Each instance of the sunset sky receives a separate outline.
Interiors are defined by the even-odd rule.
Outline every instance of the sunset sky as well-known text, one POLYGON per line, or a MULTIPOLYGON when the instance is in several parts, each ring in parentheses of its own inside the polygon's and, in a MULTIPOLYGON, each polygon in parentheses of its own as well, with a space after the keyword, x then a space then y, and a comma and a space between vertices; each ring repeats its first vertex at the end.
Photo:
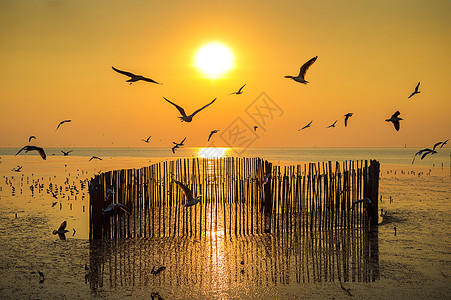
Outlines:
POLYGON ((231 130, 248 130, 259 124, 257 131, 247 131, 251 147, 405 147, 427 147, 451 137, 451 38, 451 1, 220 1, 71 1, 7 0, 0 3, 0 147, 21 147, 27 144, 29 135, 37 136, 34 144, 46 147, 167 147, 187 136, 187 147, 224 146, 239 146, 240 140, 230 134, 231 130), (194 56, 202 46, 211 42, 220 43, 228 47, 234 56, 233 68, 215 79, 209 78, 195 66, 194 56), (217 98, 216 102, 195 116, 191 123, 181 123, 177 109, 165 101, 163 96, 182 106, 188 114, 217 98), (261 104, 262 99, 277 108, 262 126, 248 114, 261 104), (283 77, 299 74, 299 67, 314 56, 319 56, 305 77, 310 83, 305 85, 283 77), (126 77, 112 70, 111 66, 151 78, 163 85, 140 81, 129 85, 126 77), (397 133, 392 124, 384 121, 398 109, 401 113, 401 129, 397 133), (342 116, 349 112, 354 113, 345 129, 342 116), (407 98, 420 80, 420 94, 407 98), (229 95, 245 84, 242 95, 229 95), (207 142, 210 130, 221 130, 207 142), (59 121, 72 119, 55 131, 59 121), (297 130, 313 120, 310 129, 297 130), (336 128, 325 128, 338 119, 336 128), (149 145, 141 141, 152 135, 149 145))

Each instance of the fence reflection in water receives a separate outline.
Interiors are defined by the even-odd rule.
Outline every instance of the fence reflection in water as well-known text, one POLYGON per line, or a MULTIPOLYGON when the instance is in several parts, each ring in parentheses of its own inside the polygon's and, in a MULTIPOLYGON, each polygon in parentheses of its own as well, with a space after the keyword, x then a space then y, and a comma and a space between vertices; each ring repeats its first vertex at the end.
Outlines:
POLYGON ((379 264, 378 233, 376 227, 369 231, 364 228, 321 230, 315 233, 288 233, 230 237, 222 235, 211 236, 206 238, 192 237, 160 238, 139 238, 91 241, 90 262, 90 270, 86 278, 93 291, 104 288, 115 288, 123 286, 147 286, 168 292, 179 286, 197 286, 203 289, 229 289, 235 284, 258 286, 269 286, 326 282, 371 282, 379 279, 379 264), (157 276, 151 275, 151 269, 162 266, 167 268, 157 276))

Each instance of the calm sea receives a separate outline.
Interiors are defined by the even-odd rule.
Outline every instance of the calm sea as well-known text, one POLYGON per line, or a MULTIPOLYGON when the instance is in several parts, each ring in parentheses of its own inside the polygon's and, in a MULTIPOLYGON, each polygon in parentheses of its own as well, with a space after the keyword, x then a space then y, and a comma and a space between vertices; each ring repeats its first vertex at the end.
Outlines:
MULTIPOLYGON (((413 158, 420 148, 274 148, 209 148, 183 147, 176 150, 175 154, 171 152, 171 148, 117 147, 119 148, 73 148, 69 149, 55 148, 45 148, 48 157, 55 156, 62 156, 62 151, 74 150, 68 156, 85 157, 89 158, 93 156, 104 157, 131 157, 155 159, 168 159, 184 157, 226 157, 230 156, 247 157, 259 157, 274 162, 280 161, 287 162, 314 162, 331 161, 364 160, 376 159, 382 164, 412 165, 413 158)), ((414 164, 418 166, 439 167, 449 167, 451 159, 451 150, 445 147, 438 150, 436 154, 426 156, 422 161, 418 155, 415 159, 414 164)), ((20 148, 0 148, 0 156, 11 155, 15 155, 20 148)), ((28 153, 23 152, 19 155, 38 155, 34 150, 28 153)))

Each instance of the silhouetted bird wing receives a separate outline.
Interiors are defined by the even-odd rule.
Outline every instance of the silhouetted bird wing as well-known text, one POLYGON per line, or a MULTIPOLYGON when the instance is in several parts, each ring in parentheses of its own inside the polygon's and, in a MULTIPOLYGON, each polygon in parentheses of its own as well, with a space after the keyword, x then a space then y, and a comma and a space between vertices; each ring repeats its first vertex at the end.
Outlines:
POLYGON ((129 208, 122 204, 118 203, 118 205, 119 209, 123 210, 126 214, 131 215, 132 213, 129 208))
POLYGON ((392 118, 396 118, 401 114, 399 113, 401 112, 397 111, 390 117, 392 118))
POLYGON ((172 102, 164 97, 163 97, 165 100, 175 106, 181 114, 182 116, 186 116, 186 114, 183 108, 172 102))
POLYGON ((131 78, 136 77, 136 75, 132 73, 120 70, 113 67, 112 68, 112 69, 121 74, 131 77, 131 78))
POLYGON ((246 84, 244 84, 238 91, 238 93, 241 93, 242 90, 246 84))
POLYGON ((58 230, 59 231, 65 230, 66 226, 67 226, 67 222, 65 220, 60 226, 58 230))
POLYGON ((446 144, 448 144, 446 143, 450 140, 448 139, 442 143, 440 147, 440 149, 446 144))
POLYGON ((35 136, 31 136, 29 138, 29 143, 31 140, 32 139, 34 138, 35 139, 37 138, 35 136))
POLYGON ((146 77, 142 77, 141 80, 142 80, 153 83, 160 84, 162 84, 151 79, 146 77))
POLYGON ((435 144, 434 143, 433 150, 435 150, 435 148, 443 143, 444 142, 439 142, 435 144))
POLYGON ((67 122, 71 122, 71 120, 64 120, 60 122, 57 127, 55 131, 58 130, 59 127, 63 124, 67 122))
POLYGON ((176 180, 174 180, 174 181, 180 189, 181 188, 184 193, 187 200, 188 201, 192 199, 193 199, 193 195, 191 190, 186 186, 180 182, 176 180))
POLYGON ((398 121, 393 121, 393 124, 396 130, 399 131, 400 127, 400 122, 398 121))
POLYGON ((317 60, 317 56, 314 57, 308 61, 303 65, 302 66, 300 69, 299 75, 297 76, 301 76, 304 77, 306 72, 313 63, 317 60))
POLYGON ((216 102, 214 101, 218 98, 215 98, 215 99, 206 105, 201 108, 197 110, 193 113, 191 115, 192 117, 196 114, 210 105, 214 102, 216 102))
POLYGON ((418 94, 420 82, 419 81, 415 88, 415 92, 417 92, 418 94))

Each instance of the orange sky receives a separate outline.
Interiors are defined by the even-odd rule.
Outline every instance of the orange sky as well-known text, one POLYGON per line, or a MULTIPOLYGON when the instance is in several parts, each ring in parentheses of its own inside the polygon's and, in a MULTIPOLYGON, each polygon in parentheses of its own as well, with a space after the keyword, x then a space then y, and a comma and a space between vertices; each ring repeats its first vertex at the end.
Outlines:
POLYGON ((450 138, 451 94, 448 81, 451 77, 451 32, 451 1, 230 1, 213 4, 209 1, 0 1, 0 147, 23 147, 31 134, 37 136, 35 144, 46 147, 125 146, 165 147, 188 136, 186 146, 208 147, 207 136, 214 129, 222 130, 212 138, 215 146, 238 146, 240 140, 229 133, 239 119, 242 131, 257 124, 246 112, 258 105, 262 98, 255 99, 263 92, 281 109, 255 132, 247 132, 251 147, 398 147, 402 146, 423 147, 450 138), (235 56, 235 68, 218 80, 207 79, 194 67, 193 56, 204 43, 218 41, 230 47, 235 56), (163 96, 184 107, 189 114, 217 97, 216 102, 196 116, 192 123, 180 123, 176 109, 164 100, 163 96), (300 66, 315 55, 319 57, 307 73, 308 86, 285 79, 283 75, 297 75, 300 66), (140 82, 129 85, 126 77, 112 71, 111 66, 150 77, 164 85, 140 82), (401 130, 397 133, 391 124, 385 122, 397 109, 402 113, 401 130), (346 129, 343 124, 343 115, 349 112, 355 113, 346 129), (406 99, 420 80, 420 94, 406 99), (63 119, 73 120, 55 132, 56 125, 63 119), (243 95, 227 95, 246 84, 243 95), (311 128, 297 131, 313 119, 311 128), (324 128, 338 119, 337 128, 324 128), (150 145, 140 141, 152 135, 150 145))

